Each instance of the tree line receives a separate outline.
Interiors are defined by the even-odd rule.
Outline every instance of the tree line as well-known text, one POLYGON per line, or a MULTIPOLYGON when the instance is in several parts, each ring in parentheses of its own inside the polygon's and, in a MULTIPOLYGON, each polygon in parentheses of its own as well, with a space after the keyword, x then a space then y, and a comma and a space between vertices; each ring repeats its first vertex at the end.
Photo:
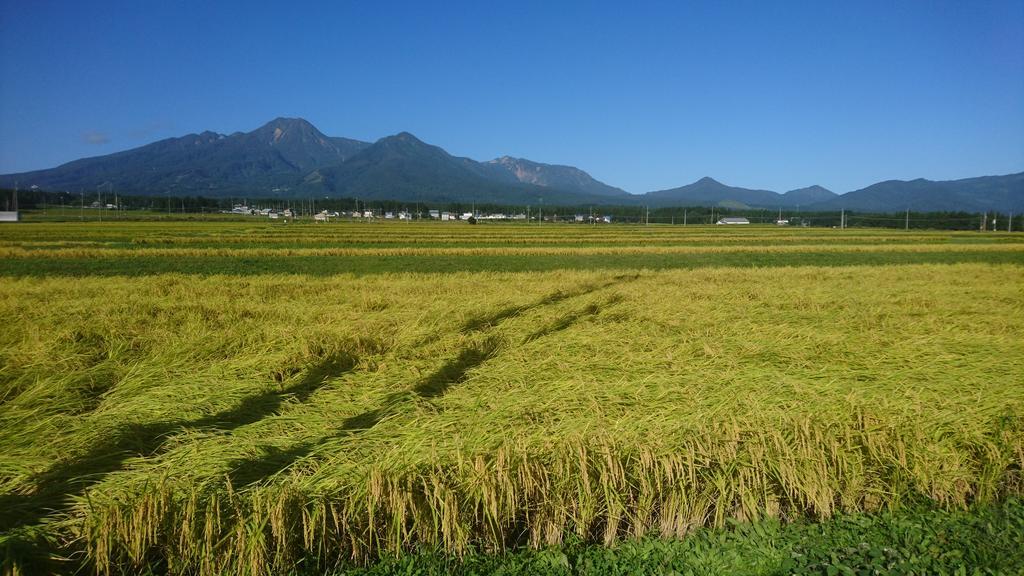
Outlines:
MULTIPOLYGON (((1000 231, 1010 230, 1010 214, 997 212, 979 213, 965 211, 880 213, 800 210, 694 206, 658 207, 611 205, 515 205, 491 203, 444 202, 411 202, 388 200, 362 200, 358 198, 256 198, 118 194, 114 189, 82 193, 23 190, 17 193, 17 207, 21 210, 61 210, 68 220, 84 217, 85 210, 110 210, 175 214, 196 214, 229 211, 236 205, 246 205, 253 208, 290 209, 297 215, 309 215, 323 210, 344 212, 372 210, 378 217, 386 212, 408 212, 415 218, 427 218, 431 209, 459 214, 470 213, 485 214, 528 215, 529 221, 536 222, 542 217, 545 222, 576 222, 581 215, 583 222, 592 222, 608 216, 615 223, 690 225, 713 224, 724 217, 744 217, 754 224, 775 224, 780 218, 792 226, 840 227, 844 218, 846 227, 955 230, 993 230, 993 224, 1000 231)), ((0 208, 11 211, 15 205, 14 190, 1 190, 0 208)), ((1012 220, 1012 231, 1024 230, 1024 216, 1012 220)))

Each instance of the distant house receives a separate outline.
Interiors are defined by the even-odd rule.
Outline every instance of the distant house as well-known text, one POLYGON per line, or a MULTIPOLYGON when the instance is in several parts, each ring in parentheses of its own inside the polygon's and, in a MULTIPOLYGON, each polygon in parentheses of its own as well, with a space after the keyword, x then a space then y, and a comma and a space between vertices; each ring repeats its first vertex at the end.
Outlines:
POLYGON ((775 222, 779 226, 788 226, 789 224, 789 220, 787 219, 780 219, 775 222))
POLYGON ((741 217, 726 217, 719 220, 716 224, 721 225, 743 225, 750 224, 749 220, 745 218, 741 217))
POLYGON ((0 211, 0 222, 18 222, 20 219, 20 215, 18 211, 0 211))
POLYGON ((429 210, 429 217, 433 219, 438 219, 441 217, 440 212, 439 210, 429 210))

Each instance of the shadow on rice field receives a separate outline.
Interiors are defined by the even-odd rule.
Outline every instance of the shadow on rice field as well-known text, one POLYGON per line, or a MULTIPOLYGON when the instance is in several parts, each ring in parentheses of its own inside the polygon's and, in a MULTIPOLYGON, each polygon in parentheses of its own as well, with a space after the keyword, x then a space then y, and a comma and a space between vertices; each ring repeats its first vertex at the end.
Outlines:
MULTIPOLYGON (((355 368, 359 358, 345 351, 331 354, 302 371, 304 376, 293 384, 245 398, 233 408, 193 420, 178 420, 127 424, 109 433, 103 442, 95 445, 86 453, 59 461, 50 468, 29 479, 31 492, 0 495, 0 526, 10 529, 36 523, 47 516, 64 512, 71 504, 70 497, 82 494, 91 486, 103 480, 106 475, 121 469, 131 458, 150 458, 158 455, 167 438, 178 432, 190 429, 211 429, 225 433, 253 423, 277 412, 285 401, 293 399, 299 402, 306 402, 312 394, 335 378, 355 368)), ((275 379, 281 381, 281 374, 275 374, 275 379)))
POLYGON ((261 445, 256 448, 260 453, 256 456, 234 461, 230 465, 231 472, 229 476, 232 486, 242 488, 261 482, 282 472, 300 460, 311 456, 318 447, 328 441, 369 430, 386 418, 398 415, 403 409, 417 398, 430 399, 442 396, 452 386, 462 381, 470 370, 479 366, 497 353, 500 343, 497 339, 491 338, 462 350, 458 357, 447 362, 440 368, 413 386, 411 394, 401 392, 388 395, 381 406, 346 418, 336 432, 313 442, 302 442, 288 448, 281 448, 271 445, 261 445))

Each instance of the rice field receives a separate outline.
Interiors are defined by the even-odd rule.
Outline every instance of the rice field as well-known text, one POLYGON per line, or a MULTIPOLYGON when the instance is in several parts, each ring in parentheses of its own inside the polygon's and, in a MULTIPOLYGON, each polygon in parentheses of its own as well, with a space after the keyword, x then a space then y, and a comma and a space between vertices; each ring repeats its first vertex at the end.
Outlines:
POLYGON ((1024 489, 1024 235, 997 233, 698 227, 367 224, 291 225, 221 222, 22 224, 0 229, 0 546, 6 573, 58 572, 208 574, 326 573, 429 550, 456 557, 578 542, 609 546, 642 538, 680 539, 737 523, 822 521, 851 514, 892 512, 921 505, 945 512, 1016 500, 1024 489))

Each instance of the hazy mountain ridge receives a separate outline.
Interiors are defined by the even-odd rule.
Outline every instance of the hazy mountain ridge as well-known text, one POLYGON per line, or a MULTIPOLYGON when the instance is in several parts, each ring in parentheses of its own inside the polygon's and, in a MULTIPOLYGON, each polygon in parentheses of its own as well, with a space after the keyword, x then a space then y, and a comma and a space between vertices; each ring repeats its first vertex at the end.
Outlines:
POLYGON ((798 206, 802 205, 807 206, 831 200, 839 196, 838 194, 818 185, 812 185, 813 186, 788 191, 782 194, 787 206, 798 206))
POLYGON ((706 177, 686 186, 653 192, 638 197, 643 202, 653 206, 692 205, 717 206, 735 208, 798 208, 810 211, 852 210, 866 212, 898 212, 908 209, 915 211, 957 211, 978 212, 995 210, 1018 213, 1024 211, 1024 172, 1000 176, 988 176, 947 181, 934 181, 918 179, 908 181, 890 180, 840 195, 816 185, 779 194, 771 191, 732 187, 706 177))
POLYGON ((370 144, 351 139, 326 137, 305 120, 278 118, 251 132, 225 135, 209 131, 161 140, 141 147, 104 156, 81 159, 51 169, 3 176, 0 180, 6 186, 15 180, 52 190, 90 190, 108 183, 114 189, 129 193, 152 194, 204 194, 214 196, 255 192, 254 188, 267 193, 296 185, 307 172, 343 161, 370 144))
POLYGON ((321 192, 370 200, 395 199, 424 202, 459 202, 463 201, 529 203, 546 192, 537 187, 514 182, 489 179, 486 172, 470 159, 452 156, 439 147, 427 144, 406 131, 396 135, 383 138, 357 153, 345 162, 318 171, 322 177, 321 192))
POLYGON ((883 181, 815 205, 815 209, 829 210, 840 209, 863 211, 900 211, 906 209, 920 211, 960 211, 977 212, 993 210, 1016 212, 1024 211, 1024 172, 1000 176, 987 176, 947 181, 936 181, 917 179, 908 181, 896 180, 883 181))
POLYGON ((522 161, 559 174, 549 177, 542 174, 537 181, 558 183, 548 186, 522 181, 504 167, 454 156, 405 132, 370 143, 346 138, 326 136, 304 119, 278 118, 252 131, 226 135, 210 132, 166 139, 115 154, 76 160, 51 169, 0 176, 1 186, 35 185, 48 190, 92 190, 105 185, 123 192, 141 194, 284 196, 335 195, 375 199, 397 199, 430 202, 487 202, 572 204, 600 203, 603 197, 591 191, 615 190, 577 169, 522 161), (573 170, 575 179, 559 175, 573 170))
POLYGON ((505 156, 485 162, 454 156, 405 132, 370 143, 347 138, 326 136, 308 121, 297 118, 278 118, 252 131, 225 135, 210 131, 161 140, 144 146, 104 156, 79 159, 51 169, 0 176, 0 187, 35 186, 48 190, 91 191, 103 185, 125 193, 221 196, 281 197, 326 196, 432 202, 587 205, 712 206, 747 208, 826 210, 844 209, 876 212, 965 210, 1024 211, 1024 173, 946 181, 914 180, 908 181, 890 180, 840 195, 816 185, 784 192, 728 186, 707 176, 687 185, 635 195, 599 181, 579 168, 505 156))
POLYGON ((750 189, 728 186, 717 181, 710 177, 704 177, 693 183, 674 188, 649 192, 643 196, 643 201, 652 206, 695 205, 708 206, 739 207, 753 207, 778 206, 784 197, 774 191, 750 189))
POLYGON ((545 164, 521 158, 515 158, 508 156, 503 156, 486 163, 508 172, 519 182, 533 184, 544 187, 576 190, 611 198, 629 199, 630 195, 626 191, 606 184, 595 179, 584 171, 572 166, 545 164))

